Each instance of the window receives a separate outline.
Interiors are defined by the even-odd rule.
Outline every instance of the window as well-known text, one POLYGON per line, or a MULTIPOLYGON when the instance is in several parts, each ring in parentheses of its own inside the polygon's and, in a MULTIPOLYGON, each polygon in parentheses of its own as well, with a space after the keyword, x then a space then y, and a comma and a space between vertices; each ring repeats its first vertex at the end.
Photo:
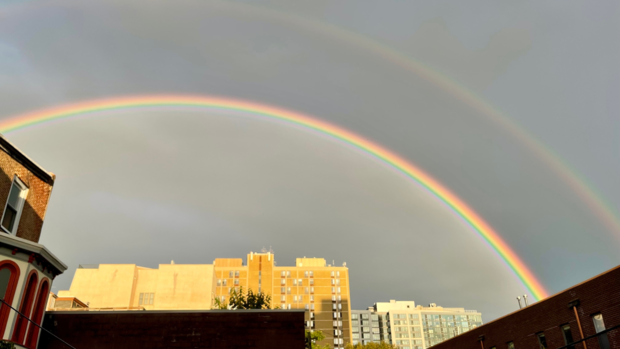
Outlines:
POLYGON ((291 289, 289 286, 287 289, 287 294, 291 294, 291 289))
POLYGON ((538 336, 538 340, 540 348, 541 349, 548 349, 548 348, 546 340, 544 333, 540 333, 536 336, 538 336))
POLYGON ((302 279, 298 279, 298 285, 301 286, 302 286, 302 279))
MULTIPOLYGON (((599 333, 605 330, 605 325, 603 319, 603 315, 599 313, 592 316, 596 332, 597 333, 599 333)), ((601 349, 610 349, 610 345, 609 340, 607 336, 607 332, 598 336, 598 340, 600 348, 601 349)))
POLYGON ((221 279, 218 279, 217 282, 217 286, 221 286, 221 279))
POLYGON ((285 279, 281 279, 281 285, 285 285, 286 284, 286 280, 285 279))
POLYGON ((340 277, 340 273, 338 270, 336 273, 337 278, 338 277, 340 277))
POLYGON ((235 279, 234 281, 234 285, 237 286, 239 285, 239 279, 235 279))
MULTIPOLYGON (((570 327, 571 326, 567 324, 562 326, 561 327, 565 343, 565 345, 567 345, 573 343, 574 341, 570 327)), ((566 349, 574 349, 574 346, 570 346, 566 349)))
POLYGON ((310 297, 310 301, 313 302, 314 302, 314 297, 312 294, 310 297))
POLYGON ((336 280, 336 285, 338 285, 339 287, 340 283, 340 280, 338 280, 340 279, 336 280))
MULTIPOLYGON (((12 304, 13 299, 20 273, 19 268, 13 261, 5 260, 0 263, 0 298, 5 300, 8 304, 12 304)), ((0 328, 5 329, 8 318, 11 311, 10 308, 4 305, 0 305, 0 328)))
POLYGON ((233 271, 229 271, 229 278, 233 278, 234 274, 233 271))
POLYGON ((310 280, 309 281, 309 285, 312 286, 314 285, 314 280, 312 279, 310 280))
POLYGON ((311 287, 310 291, 313 295, 314 291, 314 287, 311 287))
POLYGON ((339 287, 337 287, 337 293, 341 293, 341 288, 339 287))
POLYGON ((227 281, 225 278, 223 281, 223 286, 227 286, 227 281))
POLYGON ((281 287, 281 293, 284 294, 286 293, 286 288, 285 287, 281 287))
POLYGON ((308 274, 309 275, 307 270, 306 272, 305 270, 304 275, 304 277, 308 278, 308 274))
POLYGON ((27 188, 16 175, 15 176, 11 187, 1 222, 2 222, 1 227, 7 232, 12 234, 16 233, 24 202, 27 196, 27 188))
POLYGON ((154 293, 140 293, 139 298, 139 305, 152 305, 154 300, 154 293))
POLYGON ((290 271, 286 271, 286 274, 287 278, 290 278, 290 274, 291 276, 290 271))
MULTIPOLYGON (((19 307, 19 312, 27 316, 31 316, 30 315, 38 281, 38 275, 34 270, 27 279, 27 285, 25 289, 22 301, 19 307)), ((23 344, 25 337, 27 327, 29 323, 25 318, 21 316, 17 316, 14 331, 11 340, 19 344, 23 344)))
POLYGON ((331 282, 332 285, 335 285, 335 279, 332 279, 331 282))
POLYGON ((315 275, 313 275, 313 271, 309 271, 309 275, 311 278, 315 275))
POLYGON ((281 302, 285 302, 286 300, 286 296, 281 296, 281 302))
POLYGON ((239 277, 240 273, 239 271, 235 271, 235 277, 239 277))
POLYGON ((296 286, 297 286, 297 279, 294 279, 293 281, 293 285, 296 286))
POLYGON ((508 342, 507 344, 507 348, 510 349, 515 349, 514 343, 512 342, 508 342))
MULTIPOLYGON (((41 285, 37 294, 37 298, 34 304, 33 314, 32 318, 36 324, 41 324, 49 291, 49 283, 46 278, 42 280, 41 285)), ((39 334, 39 328, 31 325, 28 330, 28 334, 26 337, 26 346, 35 349, 39 334)))

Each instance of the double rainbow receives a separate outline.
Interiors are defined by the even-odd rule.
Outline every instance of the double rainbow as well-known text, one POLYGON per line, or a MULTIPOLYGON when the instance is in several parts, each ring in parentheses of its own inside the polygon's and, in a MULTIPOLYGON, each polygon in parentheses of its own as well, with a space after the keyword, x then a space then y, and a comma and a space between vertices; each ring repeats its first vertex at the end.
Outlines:
POLYGON ((0 132, 7 133, 56 120, 108 111, 121 110, 162 108, 196 108, 235 111, 281 121, 325 134, 361 150, 380 160, 420 185, 444 204, 459 217, 491 247, 512 271, 536 300, 547 297, 548 293, 534 275, 517 255, 501 238, 498 233, 464 202, 441 184, 412 163, 383 147, 350 131, 318 119, 295 112, 262 104, 233 99, 198 96, 160 95, 158 96, 137 96, 90 101, 48 109, 9 118, 0 122, 0 132))

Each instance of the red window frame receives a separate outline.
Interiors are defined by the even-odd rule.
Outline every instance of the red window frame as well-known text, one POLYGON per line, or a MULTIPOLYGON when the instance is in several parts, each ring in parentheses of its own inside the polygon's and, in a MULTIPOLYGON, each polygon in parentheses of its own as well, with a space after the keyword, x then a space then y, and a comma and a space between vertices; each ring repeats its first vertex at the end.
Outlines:
MULTIPOLYGON (((4 299, 7 304, 12 305, 13 300, 15 293, 20 274, 20 269, 18 265, 14 262, 10 260, 4 260, 0 262, 0 270, 5 269, 5 268, 10 270, 11 274, 5 295, 4 299)), ((2 303, 0 306, 0 338, 3 338, 4 334, 6 330, 7 323, 11 310, 9 307, 2 303)))
MULTIPOLYGON (((41 324, 45 309, 45 306, 49 295, 50 285, 50 281, 46 278, 42 278, 40 284, 39 289, 34 306, 33 314, 31 318, 36 324, 41 325, 41 324)), ((40 330, 37 326, 32 325, 31 323, 26 338, 25 346, 29 348, 36 348, 36 346, 40 330)))
MULTIPOLYGON (((19 310, 24 316, 30 318, 34 299, 38 283, 38 274, 36 270, 32 270, 26 279, 26 285, 23 292, 19 310)), ((23 345, 24 340, 29 321, 20 315, 17 315, 14 331, 11 340, 16 343, 23 345)))

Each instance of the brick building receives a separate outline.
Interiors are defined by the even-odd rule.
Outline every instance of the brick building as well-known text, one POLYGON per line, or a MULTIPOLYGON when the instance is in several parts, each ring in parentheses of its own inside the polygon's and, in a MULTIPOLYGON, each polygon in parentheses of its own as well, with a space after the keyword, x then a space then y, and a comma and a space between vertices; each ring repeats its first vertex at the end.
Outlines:
MULTIPOLYGON (((304 337, 303 310, 210 310, 205 311, 54 311, 46 313, 43 327, 77 348, 100 349, 113 348, 117 349, 198 348, 235 349, 240 348, 263 349, 283 348, 290 349, 304 349, 304 337)), ((42 333, 39 347, 47 349, 67 349, 65 345, 48 334, 42 333)))
POLYGON ((434 349, 530 349, 534 348, 557 349, 565 347, 576 349, 609 349, 620 348, 620 266, 619 266, 584 282, 524 308, 432 347, 434 349), (585 344, 579 341, 585 337, 585 344))
POLYGON ((0 298, 7 303, 0 303, 0 334, 3 340, 15 342, 18 348, 36 348, 40 330, 24 317, 18 315, 12 307, 37 323, 41 322, 53 279, 68 268, 44 246, 38 243, 55 177, 52 173, 46 171, 30 159, 0 135, 0 202, 2 206, 2 215, 0 219, 0 298))

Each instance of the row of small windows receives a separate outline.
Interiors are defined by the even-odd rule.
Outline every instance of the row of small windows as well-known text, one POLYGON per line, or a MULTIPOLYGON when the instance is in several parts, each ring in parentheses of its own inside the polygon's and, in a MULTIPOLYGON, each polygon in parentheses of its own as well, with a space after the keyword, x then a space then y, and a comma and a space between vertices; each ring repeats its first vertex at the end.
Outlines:
MULTIPOLYGON (((227 286, 227 279, 218 279, 217 282, 217 286, 227 286)), ((239 284, 239 279, 234 279, 234 286, 238 286, 239 284)))
MULTIPOLYGON (((562 333, 565 345, 567 345, 575 342, 571 330, 570 325, 567 324, 560 326, 561 333, 562 333)), ((592 316, 592 320, 595 328, 596 333, 600 333, 606 330, 602 314, 599 313, 592 316)), ((610 349, 610 345, 609 340, 607 334, 603 334, 598 337, 598 340, 600 349, 610 349)), ((538 342, 540 349, 549 349, 546 338, 544 333, 538 333, 537 336, 538 342)), ((514 342, 508 342, 506 347, 509 349, 516 349, 514 342)), ((568 349, 574 349, 576 346, 569 346, 568 349)), ((495 346, 490 349, 497 349, 495 346)))
MULTIPOLYGON (((371 328, 369 327, 362 327, 362 328, 361 332, 368 333, 370 333, 371 332, 371 328)), ((353 333, 357 333, 360 332, 359 328, 355 327, 352 327, 352 331, 353 333)), ((380 329, 378 328, 372 328, 372 334, 373 333, 380 333, 380 329)))
MULTIPOLYGON (((281 271, 281 277, 291 278, 291 271, 281 271)), ((314 272, 312 271, 304 271, 304 277, 307 278, 311 277, 310 278, 314 277, 314 272)), ((340 277, 340 271, 331 271, 331 277, 340 277)))
MULTIPOLYGON (((281 287, 281 294, 291 294, 291 287, 281 287)), ((341 292, 341 288, 339 287, 332 287, 331 289, 331 293, 334 294, 338 293, 339 295, 341 292)), ((314 287, 305 287, 305 292, 306 294, 311 293, 313 294, 315 291, 314 292, 314 287)))
POLYGON ((375 314, 373 314, 369 316, 369 314, 352 314, 352 319, 358 319, 360 318, 364 320, 372 319, 372 321, 377 321, 379 320, 379 316, 375 314))

